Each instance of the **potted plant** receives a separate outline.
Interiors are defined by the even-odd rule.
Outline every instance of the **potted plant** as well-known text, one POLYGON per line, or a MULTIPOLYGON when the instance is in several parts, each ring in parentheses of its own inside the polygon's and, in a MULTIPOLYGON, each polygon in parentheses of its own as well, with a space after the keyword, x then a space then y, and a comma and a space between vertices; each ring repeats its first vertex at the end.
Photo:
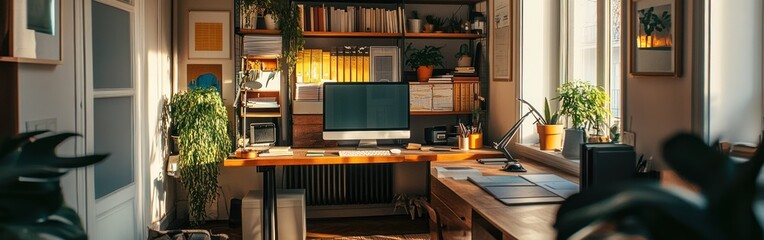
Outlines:
POLYGON ((418 11, 412 11, 412 13, 411 18, 407 19, 408 24, 407 29, 408 27, 408 32, 414 33, 418 33, 422 31, 422 26, 421 19, 419 19, 418 11))
POLYGON ((609 100, 608 96, 603 89, 585 81, 571 81, 563 84, 559 89, 559 95, 557 98, 560 102, 560 113, 569 117, 572 122, 572 126, 565 131, 565 140, 562 154, 567 158, 572 159, 578 159, 580 155, 580 145, 586 138, 586 130, 597 126, 605 119, 609 116, 608 104, 609 100))
POLYGON ((552 111, 548 99, 545 97, 544 109, 544 113, 543 115, 537 111, 535 107, 528 102, 522 99, 517 99, 528 106, 534 114, 536 120, 537 132, 539 136, 539 146, 540 150, 552 150, 561 148, 561 137, 563 126, 560 120, 561 115, 558 110, 552 111))
POLYGON ((417 70, 417 74, 419 82, 426 82, 432 75, 433 70, 435 65, 442 66, 443 56, 440 51, 441 47, 437 47, 426 45, 421 49, 417 49, 412 47, 412 43, 409 43, 405 52, 407 53, 411 52, 406 60, 406 64, 412 68, 417 70))
POLYGON ((253 6, 263 6, 264 10, 271 13, 277 27, 281 30, 282 42, 282 51, 279 69, 282 71, 288 71, 287 76, 291 75, 297 59, 297 52, 303 49, 305 42, 303 36, 303 32, 299 25, 299 12, 295 3, 290 1, 256 0, 242 0, 241 9, 253 6))
POLYGON ((459 51, 455 54, 455 58, 457 58, 457 66, 462 67, 467 67, 471 66, 472 61, 471 54, 469 47, 467 44, 461 44, 459 51))
POLYGON ((425 18, 426 22, 424 26, 424 32, 429 33, 436 32, 442 32, 443 30, 443 26, 445 25, 445 21, 443 18, 432 16, 434 15, 427 15, 425 18))
POLYGON ((212 88, 197 88, 175 94, 172 98, 170 108, 170 116, 178 131, 180 139, 179 150, 178 170, 181 182, 188 191, 190 221, 192 225, 198 226, 204 223, 205 209, 209 202, 215 201, 217 194, 217 179, 221 162, 228 156, 232 145, 227 131, 228 123, 226 110, 217 91, 212 88))

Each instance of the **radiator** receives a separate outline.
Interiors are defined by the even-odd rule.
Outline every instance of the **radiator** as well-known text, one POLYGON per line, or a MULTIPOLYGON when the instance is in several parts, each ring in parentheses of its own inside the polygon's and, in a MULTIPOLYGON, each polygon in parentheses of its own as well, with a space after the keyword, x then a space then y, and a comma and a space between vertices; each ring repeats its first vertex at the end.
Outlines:
POLYGON ((321 165, 299 166, 285 166, 283 173, 284 177, 283 186, 290 189, 301 188, 306 189, 306 205, 310 206, 331 205, 362 204, 391 203, 393 196, 393 177, 392 164, 350 164, 346 165, 321 165))

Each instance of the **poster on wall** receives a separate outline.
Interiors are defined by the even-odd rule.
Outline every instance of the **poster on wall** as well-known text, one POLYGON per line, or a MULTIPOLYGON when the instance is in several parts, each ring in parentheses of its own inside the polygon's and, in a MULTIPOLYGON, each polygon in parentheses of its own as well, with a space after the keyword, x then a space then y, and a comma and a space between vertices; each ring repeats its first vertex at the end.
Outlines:
POLYGON ((681 8, 682 10, 681 0, 632 0, 631 5, 630 21, 632 25, 630 41, 631 62, 630 69, 631 74, 637 76, 673 76, 677 77, 681 75, 681 70, 680 65, 682 46, 681 29, 682 25, 681 8))
POLYGON ((188 64, 186 73, 187 79, 187 89, 200 88, 208 88, 212 87, 216 89, 222 98, 222 64, 188 64))
POLYGON ((509 0, 499 0, 494 2, 494 23, 497 29, 498 28, 504 28, 510 25, 509 20, 509 0))
POLYGON ((194 59, 204 58, 207 59, 230 59, 230 11, 190 11, 188 17, 188 38, 189 58, 194 59))

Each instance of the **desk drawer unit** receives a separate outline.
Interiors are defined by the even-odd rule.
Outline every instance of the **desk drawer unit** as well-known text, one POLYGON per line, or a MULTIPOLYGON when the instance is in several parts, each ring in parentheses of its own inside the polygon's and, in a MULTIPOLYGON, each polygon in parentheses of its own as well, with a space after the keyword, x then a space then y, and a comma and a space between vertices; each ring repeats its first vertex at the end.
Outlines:
POLYGON ((337 141, 324 141, 322 133, 323 131, 323 116, 319 114, 310 114, 308 115, 293 115, 293 126, 292 133, 293 147, 337 147, 337 141))
POLYGON ((431 203, 441 217, 441 221, 447 225, 447 229, 443 229, 446 235, 457 237, 469 236, 470 230, 472 223, 472 208, 462 199, 450 189, 444 185, 436 178, 432 176, 431 183, 431 203))

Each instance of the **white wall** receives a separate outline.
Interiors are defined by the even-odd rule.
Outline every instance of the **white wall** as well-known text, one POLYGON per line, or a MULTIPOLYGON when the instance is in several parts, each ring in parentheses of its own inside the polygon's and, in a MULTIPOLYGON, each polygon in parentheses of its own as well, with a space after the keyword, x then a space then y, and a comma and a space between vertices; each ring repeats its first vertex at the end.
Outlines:
MULTIPOLYGON (((496 25, 491 21, 493 12, 495 1, 514 2, 509 0, 488 0, 487 26, 490 29, 489 34, 489 60, 488 60, 490 71, 489 80, 490 78, 489 88, 488 129, 486 142, 498 142, 501 138, 512 126, 519 116, 517 116, 519 103, 516 99, 518 95, 518 81, 519 75, 516 70, 510 78, 513 81, 496 81, 493 56, 497 50, 495 48, 496 41, 507 41, 514 46, 521 46, 515 40, 511 40, 511 37, 506 39, 496 39, 496 25)), ((511 69, 519 69, 512 65, 513 60, 510 60, 507 67, 511 69)), ((519 59, 517 55, 509 57, 512 59, 519 59)), ((516 20, 518 15, 510 15, 516 20)), ((513 27, 520 27, 516 23, 513 27)), ((515 23, 518 21, 510 21, 515 23)))
POLYGON ((709 80, 708 111, 709 120, 708 125, 709 140, 713 141, 719 139, 735 142, 743 142, 758 143, 762 128, 762 0, 739 0, 737 1, 711 1, 709 8, 710 12, 709 46, 709 80))
MULTIPOLYGON (((63 132, 82 132, 77 126, 77 119, 76 114, 82 114, 82 109, 78 108, 75 95, 75 83, 82 80, 83 76, 75 73, 76 64, 75 59, 75 45, 74 20, 75 4, 71 1, 66 1, 61 3, 62 17, 61 31, 63 40, 62 46, 63 50, 63 59, 62 64, 58 65, 19 64, 19 128, 20 133, 26 131, 25 122, 43 119, 56 119, 56 131, 63 132)), ((77 189, 75 171, 71 172, 61 179, 65 202, 80 213, 85 209, 79 209, 77 199, 77 189)), ((56 150, 58 154, 71 156, 76 153, 74 141, 69 139, 56 150)))
POLYGON ((146 0, 143 11, 145 18, 142 26, 145 46, 145 76, 141 78, 144 82, 146 96, 144 108, 146 120, 146 126, 149 131, 143 141, 145 151, 143 157, 146 161, 145 168, 145 183, 144 196, 146 209, 143 216, 146 223, 158 228, 162 226, 163 228, 174 219, 175 181, 164 174, 168 153, 166 131, 168 123, 164 122, 163 115, 164 104, 169 101, 172 91, 172 64, 171 21, 172 5, 171 0, 146 0))

